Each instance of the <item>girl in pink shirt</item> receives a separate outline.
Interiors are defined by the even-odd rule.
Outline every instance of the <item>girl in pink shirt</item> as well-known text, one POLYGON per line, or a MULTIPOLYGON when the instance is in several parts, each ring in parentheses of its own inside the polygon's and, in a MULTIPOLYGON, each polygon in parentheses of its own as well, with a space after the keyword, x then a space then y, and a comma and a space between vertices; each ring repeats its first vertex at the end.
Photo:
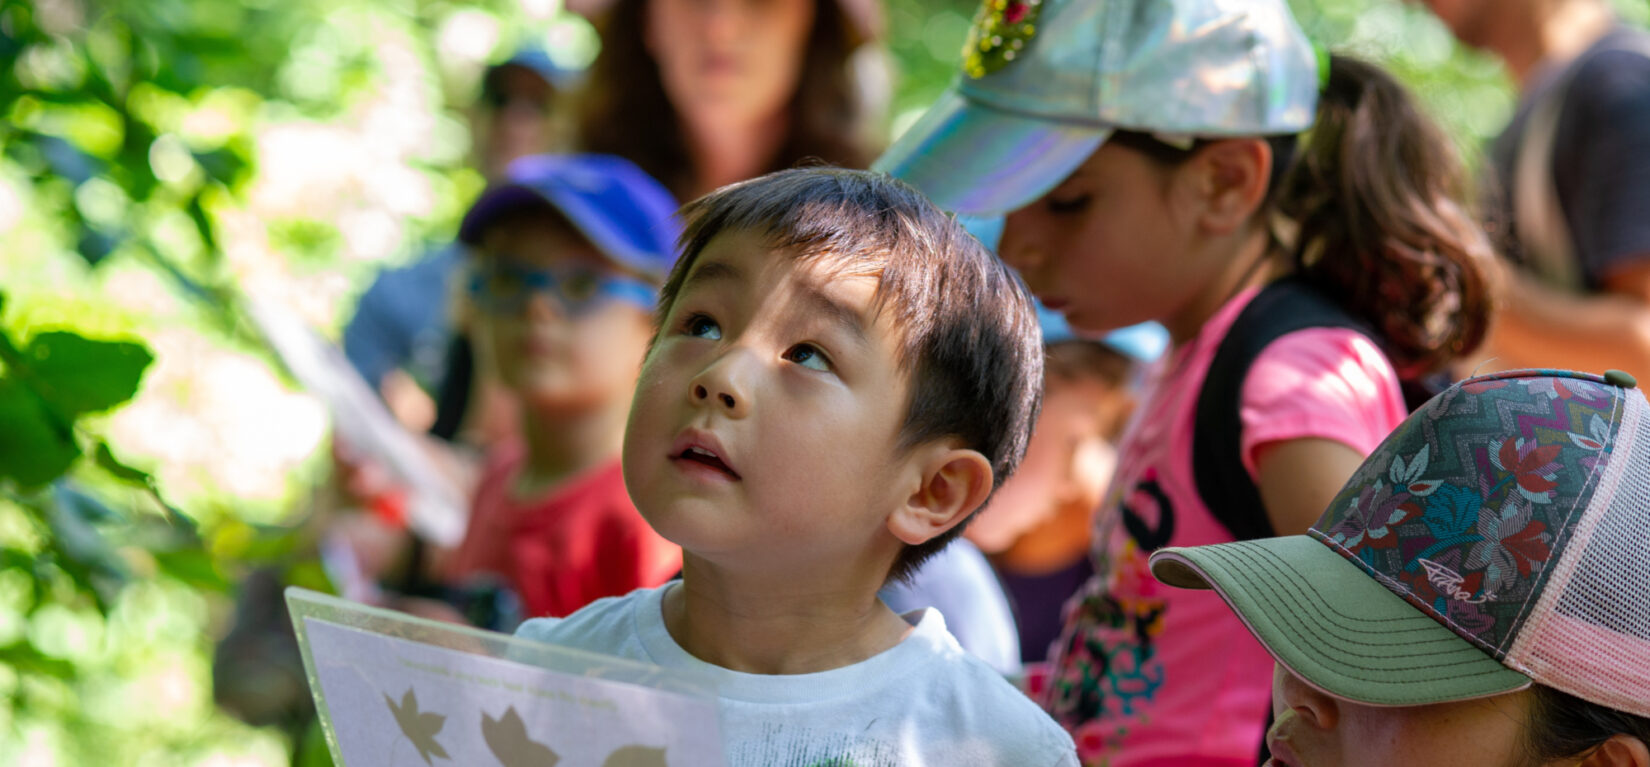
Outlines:
POLYGON ((1280 0, 988 0, 969 42, 960 83, 877 163, 964 214, 1008 212, 1000 250, 1043 302, 1083 331, 1100 332, 1153 319, 1168 328, 1174 345, 1150 378, 1094 527, 1095 575, 1071 601, 1041 697, 1049 712, 1071 730, 1086 765, 1255 765, 1269 708, 1272 660, 1213 592, 1166 589, 1152 578, 1146 560, 1154 549, 1305 532, 1361 461, 1407 413, 1401 381, 1419 381, 1478 344, 1486 327, 1488 246, 1460 203, 1460 166, 1448 144, 1389 75, 1361 61, 1316 54, 1280 0))

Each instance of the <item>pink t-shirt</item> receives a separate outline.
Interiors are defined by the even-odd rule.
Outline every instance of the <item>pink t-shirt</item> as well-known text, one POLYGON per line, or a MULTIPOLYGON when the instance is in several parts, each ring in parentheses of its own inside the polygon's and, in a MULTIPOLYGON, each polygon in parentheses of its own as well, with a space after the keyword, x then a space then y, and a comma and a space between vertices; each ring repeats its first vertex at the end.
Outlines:
MULTIPOLYGON (((1273 661, 1214 591, 1168 588, 1152 578, 1146 561, 1151 552, 1164 546, 1193 546, 1234 540, 1198 496, 1192 465, 1192 439, 1197 398, 1213 355, 1236 317, 1258 291, 1250 289, 1223 306, 1197 335, 1156 368, 1136 417, 1123 438, 1118 467, 1096 522, 1093 553, 1096 574, 1067 605, 1063 633, 1051 651, 1052 667, 1043 705, 1072 732, 1084 764, 1117 767, 1210 765, 1250 767, 1256 763, 1269 705, 1273 661)), ((1253 477, 1255 450, 1266 443, 1303 438, 1331 438, 1367 456, 1407 414, 1396 375, 1387 359, 1368 339, 1352 330, 1317 328, 1293 332, 1269 344, 1249 369, 1241 394, 1243 461, 1253 477)))

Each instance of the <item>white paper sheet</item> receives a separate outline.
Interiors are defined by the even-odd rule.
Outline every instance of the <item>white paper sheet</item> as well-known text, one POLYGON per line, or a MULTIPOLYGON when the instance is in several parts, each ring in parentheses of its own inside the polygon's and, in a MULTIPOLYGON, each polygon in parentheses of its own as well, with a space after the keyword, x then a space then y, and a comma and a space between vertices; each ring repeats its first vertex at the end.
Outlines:
POLYGON ((715 689, 706 680, 628 661, 516 639, 505 635, 432 622, 293 588, 286 593, 333 758, 346 767, 473 765, 512 767, 688 767, 724 765, 715 689))

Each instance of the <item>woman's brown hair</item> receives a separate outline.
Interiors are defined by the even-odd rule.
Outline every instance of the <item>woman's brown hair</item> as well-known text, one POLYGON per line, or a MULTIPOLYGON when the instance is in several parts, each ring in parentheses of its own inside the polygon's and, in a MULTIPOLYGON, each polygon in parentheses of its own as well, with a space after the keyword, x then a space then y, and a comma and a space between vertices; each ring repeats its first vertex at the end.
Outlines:
MULTIPOLYGON (((585 151, 613 154, 629 159, 682 198, 698 188, 679 117, 664 88, 657 63, 644 41, 648 0, 618 0, 598 24, 603 46, 588 74, 578 118, 581 145, 585 151)), ((789 104, 789 134, 766 171, 786 169, 808 158, 852 169, 867 167, 875 152, 865 144, 864 111, 853 81, 850 62, 855 46, 849 23, 834 0, 815 0, 815 12, 798 86, 789 104)))

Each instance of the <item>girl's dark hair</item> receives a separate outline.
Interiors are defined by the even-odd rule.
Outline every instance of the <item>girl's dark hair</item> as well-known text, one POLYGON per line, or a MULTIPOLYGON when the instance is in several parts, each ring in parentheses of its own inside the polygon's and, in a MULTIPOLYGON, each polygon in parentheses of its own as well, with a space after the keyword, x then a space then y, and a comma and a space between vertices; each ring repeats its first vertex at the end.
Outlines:
MULTIPOLYGON (((1286 223, 1273 229, 1275 237, 1293 262, 1297 273, 1381 333, 1387 352, 1401 378, 1415 380, 1474 350, 1483 340, 1492 307, 1490 262, 1494 254, 1484 233, 1466 209, 1465 171, 1448 140, 1393 77, 1373 64, 1333 54, 1314 125, 1302 144, 1294 135, 1266 137, 1274 158, 1264 215, 1279 214, 1286 223)), ((1188 149, 1178 149, 1143 133, 1120 132, 1109 138, 1167 165, 1182 162, 1214 139, 1200 139, 1188 149)))
MULTIPOLYGON (((679 116, 665 91, 657 61, 648 50, 644 38, 648 0, 618 0, 598 23, 602 47, 587 76, 578 116, 579 140, 584 151, 613 154, 631 160, 683 199, 697 188, 679 116)), ((865 145, 864 110, 854 87, 849 60, 856 46, 848 21, 835 0, 818 0, 797 88, 789 104, 788 136, 765 171, 787 169, 808 158, 843 167, 864 168, 874 157, 874 149, 865 145)))
POLYGON ((1292 250, 1299 274, 1369 322, 1387 341, 1387 351, 1401 377, 1411 378, 1438 370, 1455 358, 1473 351, 1483 339, 1491 312, 1490 263, 1493 253, 1484 234, 1465 207, 1464 169, 1448 140, 1393 77, 1375 65, 1335 54, 1309 139, 1273 197, 1278 211, 1299 227, 1292 250))
POLYGON ((1555 760, 1584 757, 1613 736, 1619 734, 1630 735, 1650 745, 1650 718, 1638 716, 1587 701, 1543 685, 1532 686, 1534 697, 1525 731, 1525 757, 1529 763, 1540 764, 1555 760))

